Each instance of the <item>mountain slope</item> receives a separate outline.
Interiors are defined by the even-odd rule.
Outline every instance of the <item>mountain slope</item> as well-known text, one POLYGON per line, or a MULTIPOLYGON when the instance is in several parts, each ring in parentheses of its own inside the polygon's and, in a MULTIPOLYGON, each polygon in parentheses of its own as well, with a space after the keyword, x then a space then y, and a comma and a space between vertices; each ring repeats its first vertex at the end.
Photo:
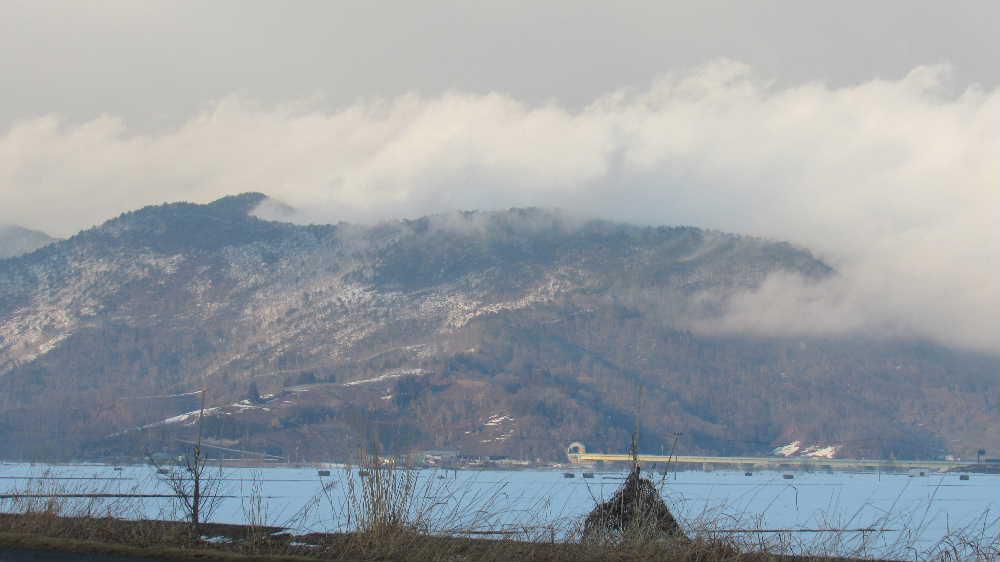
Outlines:
POLYGON ((475 453, 557 458, 567 441, 582 440, 595 449, 621 449, 633 427, 637 392, 644 393, 640 414, 644 448, 668 447, 679 430, 684 451, 759 453, 794 440, 838 446, 842 454, 924 456, 985 445, 997 361, 914 343, 859 340, 784 340, 696 335, 686 328, 692 319, 717 314, 728 296, 756 287, 771 273, 785 271, 819 279, 836 273, 809 253, 786 244, 688 228, 645 228, 599 221, 579 221, 556 212, 533 209, 443 215, 366 227, 352 225, 302 226, 265 221, 251 216, 265 196, 245 193, 206 205, 174 204, 141 209, 28 255, 0 262, 0 409, 0 435, 17 457, 122 454, 173 447, 189 432, 199 388, 209 391, 208 435, 217 445, 315 459, 350 454, 371 442, 393 451, 425 447, 453 447, 475 453))
POLYGON ((53 242, 55 239, 42 232, 28 229, 17 226, 6 226, 0 225, 0 259, 4 259, 18 256, 32 252, 53 242))

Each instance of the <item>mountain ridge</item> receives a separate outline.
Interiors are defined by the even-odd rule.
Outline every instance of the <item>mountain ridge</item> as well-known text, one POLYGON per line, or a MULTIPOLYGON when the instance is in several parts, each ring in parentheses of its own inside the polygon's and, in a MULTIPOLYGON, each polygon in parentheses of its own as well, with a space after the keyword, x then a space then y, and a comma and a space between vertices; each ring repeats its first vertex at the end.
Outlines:
POLYGON ((56 239, 43 232, 14 225, 0 225, 0 260, 13 258, 29 253, 53 243, 56 239))
POLYGON ((688 320, 720 314, 728 297, 754 288, 777 271, 819 280, 837 272, 807 251, 786 243, 684 227, 643 227, 574 217, 543 209, 452 213, 366 226, 349 224, 300 226, 252 216, 266 195, 250 192, 206 204, 174 203, 135 210, 32 254, 0 262, 0 380, 10 390, 0 401, 0 434, 21 457, 100 456, 171 447, 191 428, 184 422, 165 423, 193 409, 189 393, 206 386, 214 414, 207 435, 220 443, 287 456, 322 458, 347 455, 372 442, 394 451, 447 446, 485 453, 557 458, 568 441, 583 440, 600 449, 622 447, 635 424, 634 395, 640 387, 647 395, 641 415, 645 447, 655 449, 674 431, 684 431, 684 450, 720 453, 766 452, 792 441, 835 446, 844 454, 936 455, 986 443, 992 359, 907 342, 698 334, 688 320), (241 403, 259 389, 266 403, 241 403), (185 395, 157 401, 130 397, 185 395))

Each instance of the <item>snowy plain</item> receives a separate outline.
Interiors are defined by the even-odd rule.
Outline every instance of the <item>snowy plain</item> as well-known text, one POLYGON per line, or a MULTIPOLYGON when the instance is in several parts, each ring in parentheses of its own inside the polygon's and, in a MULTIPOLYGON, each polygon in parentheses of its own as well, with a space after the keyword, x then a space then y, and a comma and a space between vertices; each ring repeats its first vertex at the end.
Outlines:
MULTIPOLYGON (((762 540, 790 551, 926 559, 945 540, 965 539, 986 542, 995 541, 1000 529, 1000 475, 974 474, 966 481, 954 473, 930 473, 927 477, 893 473, 797 472, 788 480, 781 472, 693 471, 646 472, 660 487, 669 506, 689 534, 734 536, 759 544, 762 540)), ((578 469, 573 479, 556 470, 493 471, 489 470, 428 470, 417 470, 414 510, 425 510, 438 532, 452 532, 521 529, 529 536, 545 536, 530 530, 546 529, 564 538, 599 501, 611 497, 626 475, 622 472, 598 472, 586 479, 578 469)), ((250 517, 248 499, 256 481, 262 493, 266 522, 299 533, 348 530, 354 524, 347 519, 349 488, 360 483, 357 471, 331 465, 329 476, 320 476, 317 467, 224 468, 221 473, 221 501, 212 521, 243 524, 250 517)), ((152 466, 0 464, 0 497, 21 494, 47 494, 170 495, 170 491, 152 466)), ((174 519, 182 517, 173 499, 166 497, 121 498, 67 498, 62 500, 68 509, 86 504, 98 516, 104 511, 121 517, 174 519)), ((0 498, 0 510, 16 511, 28 504, 0 498)))

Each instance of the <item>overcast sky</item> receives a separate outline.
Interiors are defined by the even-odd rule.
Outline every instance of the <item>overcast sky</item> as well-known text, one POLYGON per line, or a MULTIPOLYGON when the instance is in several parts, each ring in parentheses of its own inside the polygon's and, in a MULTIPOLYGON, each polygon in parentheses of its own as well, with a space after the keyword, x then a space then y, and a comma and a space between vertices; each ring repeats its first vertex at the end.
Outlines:
POLYGON ((957 84, 978 83, 991 88, 1000 80, 996 21, 1000 20, 1000 2, 926 2, 911 0, 814 2, 810 1, 546 2, 397 2, 117 1, 74 1, 5 0, 0 21, 0 123, 54 112, 69 119, 87 119, 105 113, 123 116, 131 127, 177 123, 215 99, 239 92, 266 103, 317 95, 332 107, 374 97, 392 97, 409 91, 432 95, 451 89, 474 93, 501 92, 531 104, 552 99, 576 107, 617 88, 646 86, 656 75, 723 57, 741 60, 777 82, 825 81, 833 85, 848 85, 875 78, 898 78, 917 65, 951 63, 957 84))
POLYGON ((871 331, 918 336, 1000 352, 1000 238, 1000 76, 997 2, 494 2, 41 2, 5 2, 0 20, 0 223, 18 223, 65 236, 126 210, 165 200, 207 201, 228 193, 263 191, 302 210, 302 221, 369 221, 461 209, 539 205, 565 208, 580 214, 651 224, 689 224, 788 240, 811 248, 842 271, 837 282, 818 287, 781 277, 736 303, 720 329, 807 332, 871 331))

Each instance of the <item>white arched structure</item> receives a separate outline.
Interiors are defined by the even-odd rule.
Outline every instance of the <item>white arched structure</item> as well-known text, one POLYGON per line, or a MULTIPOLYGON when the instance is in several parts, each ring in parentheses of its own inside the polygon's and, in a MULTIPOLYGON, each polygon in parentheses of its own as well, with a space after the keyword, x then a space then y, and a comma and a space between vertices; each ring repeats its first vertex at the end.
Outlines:
POLYGON ((566 454, 569 462, 575 464, 579 463, 579 455, 586 453, 586 448, 584 444, 579 442, 574 442, 569 444, 566 450, 566 454))

